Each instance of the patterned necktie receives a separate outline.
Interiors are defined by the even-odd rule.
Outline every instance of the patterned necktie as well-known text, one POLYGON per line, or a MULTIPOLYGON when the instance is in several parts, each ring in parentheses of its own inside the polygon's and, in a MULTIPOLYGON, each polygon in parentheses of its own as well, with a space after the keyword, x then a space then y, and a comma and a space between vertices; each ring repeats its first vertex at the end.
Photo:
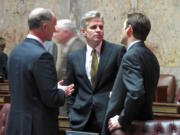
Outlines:
POLYGON ((95 86, 96 76, 97 71, 98 67, 98 60, 96 54, 96 52, 93 48, 92 53, 92 61, 90 75, 91 73, 91 78, 92 86, 94 87, 95 86))

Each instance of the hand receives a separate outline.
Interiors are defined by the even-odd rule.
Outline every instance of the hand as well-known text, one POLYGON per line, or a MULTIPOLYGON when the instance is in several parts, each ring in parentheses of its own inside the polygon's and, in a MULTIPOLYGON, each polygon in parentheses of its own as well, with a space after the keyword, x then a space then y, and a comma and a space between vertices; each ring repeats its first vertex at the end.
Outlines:
POLYGON ((74 89, 74 84, 71 84, 67 86, 66 85, 64 91, 66 96, 69 96, 73 93, 74 89))
POLYGON ((62 80, 57 83, 62 86, 64 84, 64 80, 62 80))
POLYGON ((119 122, 118 119, 119 119, 119 115, 117 115, 109 119, 108 124, 109 131, 114 131, 112 130, 118 129, 122 127, 119 122))
POLYGON ((57 85, 58 89, 62 89, 63 91, 65 88, 65 86, 63 86, 64 82, 64 80, 62 80, 58 82, 57 85))
POLYGON ((58 82, 58 89, 62 89, 65 93, 66 96, 69 96, 73 93, 74 89, 74 84, 69 85, 67 86, 63 86, 64 80, 62 80, 58 82))

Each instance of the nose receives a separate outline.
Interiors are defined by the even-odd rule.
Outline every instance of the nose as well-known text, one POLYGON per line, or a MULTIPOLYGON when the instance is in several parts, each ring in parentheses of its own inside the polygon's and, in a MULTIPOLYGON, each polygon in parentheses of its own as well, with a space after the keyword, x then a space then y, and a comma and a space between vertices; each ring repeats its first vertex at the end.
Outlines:
POLYGON ((99 31, 101 30, 99 26, 95 29, 99 31))
POLYGON ((96 28, 97 33, 98 32, 102 31, 101 30, 101 29, 98 25, 96 28))

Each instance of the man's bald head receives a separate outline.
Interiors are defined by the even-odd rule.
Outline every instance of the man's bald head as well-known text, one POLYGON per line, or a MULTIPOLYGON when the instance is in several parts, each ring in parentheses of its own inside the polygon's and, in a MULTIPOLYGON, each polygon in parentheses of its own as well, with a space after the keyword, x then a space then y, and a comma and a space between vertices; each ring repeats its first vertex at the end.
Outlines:
POLYGON ((41 26, 43 22, 52 20, 53 16, 52 11, 48 9, 40 8, 36 8, 34 9, 33 9, 29 15, 28 21, 29 29, 31 30, 40 28, 40 26, 41 26))

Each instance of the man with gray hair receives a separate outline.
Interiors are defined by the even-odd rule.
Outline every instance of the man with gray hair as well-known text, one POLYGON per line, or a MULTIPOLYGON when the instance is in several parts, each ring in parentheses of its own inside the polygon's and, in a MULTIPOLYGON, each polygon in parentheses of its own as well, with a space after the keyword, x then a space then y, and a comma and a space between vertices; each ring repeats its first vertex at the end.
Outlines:
POLYGON ((62 80, 62 79, 65 80, 67 79, 66 72, 67 55, 72 52, 80 48, 85 44, 80 38, 77 33, 77 30, 75 25, 71 20, 67 19, 62 19, 57 21, 56 30, 55 34, 54 32, 54 37, 56 40, 60 45, 59 47, 58 45, 58 51, 59 51, 58 55, 56 68, 57 70, 57 74, 58 78, 62 80))
POLYGON ((54 60, 56 64, 56 66, 57 76, 59 80, 66 80, 67 78, 65 72, 66 74, 66 64, 67 54, 71 53, 71 52, 76 50, 80 48, 84 45, 84 43, 77 34, 77 32, 75 24, 69 19, 61 19, 59 20, 58 20, 55 28, 56 30, 53 37, 54 37, 53 41, 45 42, 45 48, 54 56, 54 60))
POLYGON ((81 22, 81 31, 87 42, 87 44, 82 48, 68 55, 67 62, 67 84, 75 83, 75 90, 73 94, 69 97, 67 102, 70 126, 73 130, 75 130, 100 133, 101 131, 109 98, 110 92, 112 88, 118 69, 121 63, 121 60, 125 52, 125 48, 122 46, 113 44, 103 40, 104 32, 104 20, 103 16, 100 12, 96 11, 89 11, 82 17, 81 22))
POLYGON ((59 135, 58 122, 58 107, 63 105, 65 100, 65 96, 69 96, 73 91, 73 85, 66 86, 62 86, 58 84, 59 90, 57 87, 57 77, 52 55, 48 52, 46 50, 43 46, 43 41, 50 41, 55 30, 56 21, 56 17, 54 13, 48 9, 41 8, 37 8, 32 10, 29 16, 28 21, 29 29, 29 33, 26 38, 22 43, 18 45, 11 51, 8 61, 8 71, 9 85, 11 96, 11 104, 6 131, 6 135, 59 135))

